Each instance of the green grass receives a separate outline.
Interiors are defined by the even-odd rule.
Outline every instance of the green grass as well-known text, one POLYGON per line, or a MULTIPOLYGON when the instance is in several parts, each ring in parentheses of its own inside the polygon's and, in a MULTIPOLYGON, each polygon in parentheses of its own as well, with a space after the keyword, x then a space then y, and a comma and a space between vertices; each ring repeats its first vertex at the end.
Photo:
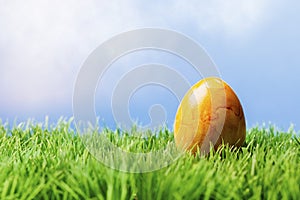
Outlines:
MULTIPOLYGON (((10 128, 0 123, 0 199, 119 199, 265 199, 300 199, 300 138, 291 130, 286 133, 278 131, 273 127, 263 128, 253 128, 248 130, 245 146, 236 152, 225 146, 217 152, 211 152, 205 157, 193 156, 186 154, 169 166, 157 171, 139 174, 121 172, 106 167, 96 160, 86 149, 81 140, 70 127, 71 122, 61 121, 57 125, 50 127, 46 124, 28 123, 10 128)), ((106 130, 106 136, 114 143, 120 147, 135 152, 147 152, 161 148, 173 139, 172 133, 167 130, 163 130, 158 135, 144 139, 136 138, 129 134, 121 134, 106 130)))

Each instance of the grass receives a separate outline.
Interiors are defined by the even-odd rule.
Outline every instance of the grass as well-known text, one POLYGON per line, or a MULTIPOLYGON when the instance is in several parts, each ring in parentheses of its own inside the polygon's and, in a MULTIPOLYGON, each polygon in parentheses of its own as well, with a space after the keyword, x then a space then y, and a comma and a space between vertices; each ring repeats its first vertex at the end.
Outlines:
MULTIPOLYGON (((95 159, 86 149, 80 138, 70 126, 72 122, 60 121, 57 125, 51 126, 44 124, 31 123, 23 124, 10 128, 6 125, 0 124, 0 199, 119 199, 300 199, 300 138, 291 130, 287 132, 281 132, 271 126, 267 128, 253 128, 248 130, 245 146, 239 150, 233 151, 224 145, 218 152, 211 152, 205 157, 193 156, 187 153, 169 166, 157 171, 146 173, 126 173, 107 168, 95 159)), ((173 141, 173 134, 167 130, 163 130, 156 136, 152 136, 147 139, 135 138, 129 134, 120 134, 120 129, 116 132, 106 130, 106 136, 119 147, 136 152, 156 150, 173 141)))

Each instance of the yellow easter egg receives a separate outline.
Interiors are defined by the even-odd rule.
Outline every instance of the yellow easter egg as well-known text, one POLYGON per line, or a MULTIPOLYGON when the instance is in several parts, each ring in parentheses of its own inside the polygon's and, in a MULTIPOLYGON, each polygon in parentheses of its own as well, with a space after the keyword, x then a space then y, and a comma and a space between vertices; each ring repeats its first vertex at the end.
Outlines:
POLYGON ((223 143, 233 146, 239 147, 245 142, 246 130, 245 118, 241 103, 233 90, 229 85, 219 78, 214 77, 210 77, 201 80, 191 87, 182 100, 178 108, 174 125, 174 135, 176 146, 187 151, 194 153, 199 149, 202 155, 208 153, 211 145, 216 149, 223 143))

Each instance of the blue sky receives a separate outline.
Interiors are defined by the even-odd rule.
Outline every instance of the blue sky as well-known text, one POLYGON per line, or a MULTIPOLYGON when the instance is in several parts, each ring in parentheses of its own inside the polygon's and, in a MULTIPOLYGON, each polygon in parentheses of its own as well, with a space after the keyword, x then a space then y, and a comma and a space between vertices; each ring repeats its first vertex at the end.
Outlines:
MULTIPOLYGON (((300 130, 300 86, 299 82, 300 68, 299 46, 300 40, 300 25, 299 2, 291 0, 286 1, 280 0, 275 1, 265 0, 241 1, 237 0, 225 1, 218 0, 206 1, 176 1, 152 2, 144 5, 141 1, 95 1, 91 0, 83 1, 38 1, 30 0, 26 3, 14 1, 1 1, 0 12, 0 119, 12 122, 17 118, 19 122, 32 118, 42 121, 47 114, 53 122, 61 116, 72 117, 72 93, 77 74, 83 62, 94 49, 103 42, 118 33, 138 28, 149 27, 167 28, 180 32, 192 38, 204 47, 217 65, 223 79, 231 85, 239 97, 243 105, 248 127, 265 122, 271 122, 286 130, 294 122, 296 130, 300 130)), ((130 101, 130 111, 133 118, 137 118, 142 122, 147 121, 147 110, 152 104, 159 103, 164 105, 168 115, 167 120, 168 126, 172 125, 178 103, 171 93, 160 88, 153 88, 149 87, 136 92, 130 101), (156 92, 155 99, 150 92, 156 92)), ((120 67, 124 66, 128 67, 147 62, 165 63, 174 67, 178 70, 185 68, 187 64, 174 57, 162 53, 148 51, 127 56, 115 64, 115 70, 111 70, 104 81, 106 90, 110 91, 114 82, 121 74, 120 67)), ((113 119, 110 111, 109 102, 99 86, 96 97, 96 111, 110 123, 113 119), (99 104, 97 99, 105 99, 99 104)), ((198 80, 192 71, 183 70, 188 80, 193 84, 198 80)))

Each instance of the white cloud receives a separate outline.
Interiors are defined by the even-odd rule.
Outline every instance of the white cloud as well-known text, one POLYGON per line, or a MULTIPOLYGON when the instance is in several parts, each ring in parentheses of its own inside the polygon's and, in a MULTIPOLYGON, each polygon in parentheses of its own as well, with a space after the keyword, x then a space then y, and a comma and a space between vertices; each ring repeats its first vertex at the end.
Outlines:
POLYGON ((7 1, 1 2, 0 11, 0 47, 2 54, 0 60, 0 89, 2 97, 0 101, 14 105, 17 110, 23 107, 35 107, 55 101, 59 103, 71 101, 72 86, 79 67, 89 52, 109 36, 125 29, 127 20, 129 25, 136 23, 132 11, 133 7, 124 3, 112 3, 108 1, 75 1, 36 1, 32 0, 27 2, 7 1))
POLYGON ((141 17, 146 23, 146 25, 163 26, 167 26, 173 28, 184 28, 191 27, 192 30, 196 30, 210 34, 227 35, 231 37, 235 37, 243 35, 254 30, 264 23, 270 14, 270 10, 273 9, 277 1, 263 0, 212 0, 208 1, 200 0, 191 0, 187 1, 181 0, 166 0, 161 3, 153 3, 150 5, 140 5, 139 8, 147 8, 139 13, 141 17))
POLYGON ((244 1, 240 0, 224 1, 220 0, 208 1, 166 1, 160 4, 144 5, 139 1, 112 1, 80 0, 76 1, 70 0, 61 1, 57 0, 29 0, 25 2, 19 1, 1 1, 0 10, 0 89, 1 95, 0 106, 13 106, 16 110, 36 108, 50 104, 59 104, 70 103, 76 74, 81 64, 91 51, 103 41, 113 35, 123 31, 138 27, 160 26, 176 29, 177 26, 187 25, 208 33, 224 32, 228 35, 236 35, 243 34, 256 27, 262 20, 266 12, 267 0, 260 0, 244 1))

